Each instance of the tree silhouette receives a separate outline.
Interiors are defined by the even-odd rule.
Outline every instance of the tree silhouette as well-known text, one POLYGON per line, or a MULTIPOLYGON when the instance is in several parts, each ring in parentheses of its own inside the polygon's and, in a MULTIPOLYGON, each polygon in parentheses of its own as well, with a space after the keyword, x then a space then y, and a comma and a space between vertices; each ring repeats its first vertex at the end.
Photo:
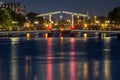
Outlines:
POLYGON ((11 29, 12 25, 12 18, 10 14, 8 9, 2 8, 0 11, 0 20, 1 28, 10 29, 11 29))
POLYGON ((120 24, 120 7, 117 7, 115 8, 110 12, 108 14, 109 19, 116 24, 120 24))

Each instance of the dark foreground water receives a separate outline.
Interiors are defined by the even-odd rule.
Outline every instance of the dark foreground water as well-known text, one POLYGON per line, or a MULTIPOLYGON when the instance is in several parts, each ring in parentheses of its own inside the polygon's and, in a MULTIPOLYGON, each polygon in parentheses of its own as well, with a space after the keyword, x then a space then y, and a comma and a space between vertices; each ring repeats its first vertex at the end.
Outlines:
POLYGON ((81 38, 35 38, 31 39, 21 38, 0 38, 0 80, 120 80, 120 41, 115 38, 108 38, 110 37, 99 40, 96 38, 87 38, 89 39, 81 38))

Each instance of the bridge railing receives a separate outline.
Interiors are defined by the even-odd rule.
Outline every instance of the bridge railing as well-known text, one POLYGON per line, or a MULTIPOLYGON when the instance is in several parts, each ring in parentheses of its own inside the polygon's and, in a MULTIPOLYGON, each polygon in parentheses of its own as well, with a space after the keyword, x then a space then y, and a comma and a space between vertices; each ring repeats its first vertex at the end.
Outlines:
POLYGON ((108 30, 110 31, 106 30, 73 30, 70 32, 92 32, 105 33, 120 33, 120 31, 114 31, 110 30, 112 31, 108 30))
POLYGON ((12 33, 41 33, 46 32, 50 32, 52 30, 32 30, 30 31, 0 31, 0 34, 6 34, 9 33, 7 34, 12 33))

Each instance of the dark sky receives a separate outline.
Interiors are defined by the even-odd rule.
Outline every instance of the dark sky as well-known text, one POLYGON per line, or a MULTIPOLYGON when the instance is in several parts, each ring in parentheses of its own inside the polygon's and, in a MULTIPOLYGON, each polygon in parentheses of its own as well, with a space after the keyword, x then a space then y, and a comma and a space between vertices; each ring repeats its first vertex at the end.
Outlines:
POLYGON ((26 6, 26 11, 29 12, 45 13, 49 12, 60 11, 64 10, 65 11, 69 11, 79 13, 86 13, 88 11, 90 15, 105 16, 106 16, 108 12, 109 12, 114 8, 118 6, 120 6, 120 0, 17 0, 20 1, 26 6))

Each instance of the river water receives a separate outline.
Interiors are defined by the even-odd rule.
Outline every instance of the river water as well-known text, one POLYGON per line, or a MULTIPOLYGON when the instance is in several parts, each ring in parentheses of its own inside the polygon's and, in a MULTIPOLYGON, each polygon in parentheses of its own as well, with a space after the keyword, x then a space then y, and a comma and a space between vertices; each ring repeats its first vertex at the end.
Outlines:
POLYGON ((120 78, 119 74, 120 70, 120 41, 115 38, 107 37, 100 40, 96 38, 76 38, 72 37, 50 38, 31 38, 27 39, 24 37, 16 37, 12 38, 0 38, 0 80, 119 80, 120 78))

